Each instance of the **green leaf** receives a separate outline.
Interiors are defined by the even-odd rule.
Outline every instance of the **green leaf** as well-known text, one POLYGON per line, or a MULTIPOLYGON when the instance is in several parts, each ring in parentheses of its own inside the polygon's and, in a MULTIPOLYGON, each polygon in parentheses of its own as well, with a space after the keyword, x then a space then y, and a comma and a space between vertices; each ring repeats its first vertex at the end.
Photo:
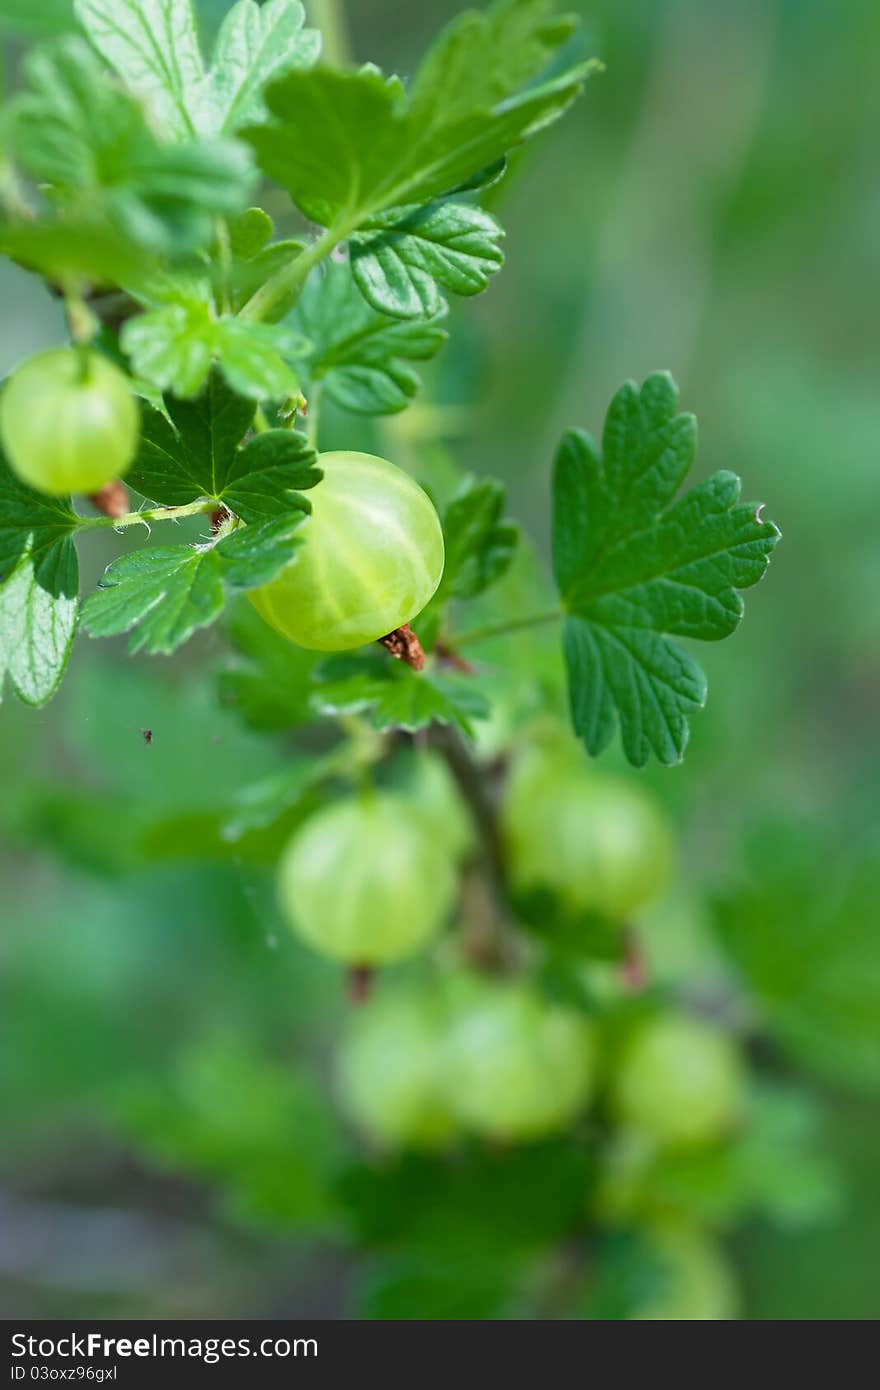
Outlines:
POLYGON ((301 349, 301 344, 294 334, 280 326, 248 321, 229 315, 217 316, 208 300, 195 298, 187 302, 156 308, 129 320, 124 326, 120 344, 130 357, 135 373, 161 390, 173 389, 178 398, 192 398, 202 390, 215 363, 234 391, 255 401, 270 399, 283 400, 300 390, 297 376, 285 357, 301 349))
POLYGON ((402 663, 394 661, 377 652, 366 657, 330 659, 319 671, 319 683, 312 699, 312 707, 322 715, 366 714, 375 728, 399 728, 411 733, 435 723, 454 725, 469 738, 473 733, 473 720, 488 717, 489 707, 483 695, 465 680, 423 672, 419 673, 402 663))
POLYGON ((309 280, 290 322, 300 330, 310 346, 297 362, 312 387, 323 382, 329 395, 342 407, 359 414, 385 414, 403 411, 419 388, 419 377, 406 362, 426 360, 435 355, 448 336, 441 326, 446 307, 428 320, 401 321, 378 313, 367 304, 356 289, 347 265, 333 265, 321 276, 309 280))
POLYGON ((28 89, 15 98, 9 110, 12 153, 24 169, 64 200, 70 215, 108 220, 137 245, 168 253, 192 250, 211 240, 216 217, 232 215, 243 209, 254 175, 245 150, 235 141, 190 140, 175 146, 161 146, 146 124, 140 104, 107 81, 105 71, 83 41, 73 34, 32 52, 24 62, 28 89))
POLYGON ((283 638, 265 623, 248 601, 242 601, 232 605, 229 611, 228 632, 235 649, 240 654, 219 677, 219 690, 222 703, 231 708, 252 728, 262 731, 287 730, 309 722, 314 717, 310 702, 313 689, 312 676, 322 655, 300 648, 283 638))
POLYGON ((198 128, 195 115, 203 99, 205 76, 194 10, 190 0, 74 0, 76 15, 94 46, 117 73, 127 88, 144 103, 159 130, 180 138, 193 135, 198 128))
POLYGON ((641 391, 630 381, 614 397, 605 425, 602 457, 588 434, 573 430, 564 437, 556 459, 554 482, 554 571, 565 611, 564 639, 573 726, 592 755, 607 746, 619 721, 624 751, 631 764, 642 767, 652 754, 666 766, 682 759, 688 738, 690 714, 705 703, 706 685, 702 670, 670 636, 715 640, 731 635, 741 620, 744 605, 738 591, 758 583, 781 533, 753 505, 739 503, 740 480, 722 471, 672 501, 694 462, 696 423, 691 415, 676 415, 678 390, 668 373, 649 376, 641 391))
POLYGON ((468 600, 482 593, 505 574, 513 558, 519 534, 516 524, 503 518, 506 496, 504 486, 493 479, 471 476, 466 477, 444 512, 443 525, 446 552, 445 569, 439 592, 441 598, 452 597, 468 600))
POLYGON ((297 511, 310 512, 310 502, 299 494, 320 482, 321 472, 315 466, 317 454, 300 432, 279 429, 266 431, 241 444, 254 419, 254 403, 232 392, 215 371, 202 394, 191 402, 168 396, 165 402, 166 414, 145 404, 142 408, 142 431, 139 452, 126 481, 144 496, 163 505, 180 506, 204 497, 214 499, 249 524, 297 511))
POLYGON ((22 701, 39 707, 54 695, 66 667, 76 627, 78 607, 78 562, 72 536, 79 522, 68 500, 44 497, 19 483, 0 454, 0 694, 6 674, 22 701))
POLYGON ((291 73, 269 87, 266 100, 274 121, 245 132, 265 173, 285 187, 301 210, 314 221, 351 233, 367 218, 387 209, 428 202, 467 182, 502 158, 507 152, 557 119, 579 93, 592 65, 582 65, 542 85, 520 89, 543 71, 572 29, 571 20, 548 18, 548 0, 504 0, 485 13, 468 12, 454 23, 424 60, 408 96, 398 78, 387 79, 373 66, 347 72, 324 68, 291 73))
POLYGON ((291 560, 301 539, 296 533, 305 513, 292 513, 268 522, 240 529, 219 542, 200 546, 153 547, 123 556, 109 565, 96 592, 83 603, 83 625, 92 637, 108 637, 132 631, 128 650, 171 654, 197 629, 213 624, 223 609, 227 589, 249 589, 271 581, 291 560))
POLYGON ((243 124, 263 120, 262 89, 269 80, 289 70, 307 68, 316 61, 321 46, 318 31, 304 28, 304 11, 300 0, 270 0, 263 5, 241 0, 228 11, 218 34, 208 72, 200 48, 196 17, 191 0, 75 0, 76 12, 91 41, 133 94, 144 102, 157 129, 178 140, 197 133, 211 135, 234 132, 243 124))
POLYGON ((240 0, 229 11, 219 32, 213 53, 207 102, 211 129, 230 133, 249 123, 258 123, 266 117, 261 93, 267 83, 285 71, 307 69, 318 59, 321 41, 318 30, 304 28, 304 10, 300 0, 271 0, 260 6, 252 0, 240 0))
POLYGON ((504 261, 498 243, 504 232, 487 212, 466 204, 444 201, 427 205, 392 209, 367 220, 349 242, 353 276, 362 294, 377 311, 400 318, 429 317, 440 312, 443 304, 438 285, 455 294, 470 296, 480 293, 504 261))
POLYGON ((66 209, 57 214, 30 221, 12 221, 0 224, 0 251, 18 263, 61 284, 84 280, 96 285, 111 284, 134 285, 148 278, 156 268, 155 254, 136 245, 109 219, 100 215, 69 214, 66 209))
POLYGON ((834 1083, 875 1091, 880 1089, 880 938, 877 928, 877 904, 880 899, 880 848, 876 843, 845 849, 830 835, 787 826, 783 828, 764 827, 749 850, 748 879, 721 896, 715 905, 715 920, 725 949, 755 998, 762 1023, 790 1055, 834 1083))

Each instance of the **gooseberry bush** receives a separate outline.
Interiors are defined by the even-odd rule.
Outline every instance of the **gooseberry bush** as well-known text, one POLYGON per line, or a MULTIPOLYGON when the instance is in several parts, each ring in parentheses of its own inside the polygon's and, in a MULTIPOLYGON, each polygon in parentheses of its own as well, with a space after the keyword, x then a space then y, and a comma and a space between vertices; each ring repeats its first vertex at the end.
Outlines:
POLYGON ((433 1230, 421 1199, 439 1188, 437 1229, 453 1207, 495 1227, 470 1305, 486 1316, 734 1317, 738 1300, 717 1236, 753 1209, 781 1215, 822 1203, 826 1185, 802 1125, 778 1123, 792 1098, 756 1080, 748 1060, 748 1022, 653 984, 644 936, 680 869, 671 819, 632 769, 680 763, 707 684, 689 644, 730 637, 743 617, 742 592, 760 580, 780 534, 727 471, 691 483, 697 428, 666 371, 622 386, 609 405, 600 440, 572 426, 545 465, 552 490, 553 589, 493 477, 459 474, 451 457, 388 423, 418 397, 419 368, 444 350, 451 301, 483 294, 503 267, 503 233, 494 213, 510 156, 534 141, 544 145, 599 66, 581 56, 575 23, 542 0, 503 0, 453 21, 407 81, 326 53, 299 0, 236 0, 206 56, 190 0, 74 0, 74 27, 25 54, 20 88, 4 105, 1 249, 64 305, 70 340, 17 366, 0 395, 0 679, 35 708, 57 692, 75 640, 127 638, 129 652, 169 657, 201 629, 222 622, 229 646, 219 691, 243 720, 272 738, 292 730, 299 752, 241 795, 223 830, 233 841, 282 823, 293 827, 273 865, 280 913, 307 948, 344 968, 353 1002, 350 1026, 336 1042, 332 1095, 362 1146, 362 1164, 344 1180, 370 1216, 360 1238, 392 1253, 392 1272, 369 1308, 392 1316, 404 1286, 416 1316, 455 1308, 452 1239, 425 1265, 433 1230), (81 596, 77 557, 102 535, 118 546, 95 590, 81 596), (616 771, 591 764, 619 736, 616 771))

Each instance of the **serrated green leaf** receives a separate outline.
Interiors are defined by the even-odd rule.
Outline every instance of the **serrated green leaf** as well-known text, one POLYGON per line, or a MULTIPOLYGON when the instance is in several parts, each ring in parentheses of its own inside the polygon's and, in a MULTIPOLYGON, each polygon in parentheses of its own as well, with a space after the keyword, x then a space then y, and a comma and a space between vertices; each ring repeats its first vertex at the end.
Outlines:
POLYGON ((499 243, 503 233, 496 221, 480 208, 448 200, 426 205, 397 208, 367 219, 349 242, 353 277, 362 294, 377 311, 400 318, 429 317, 439 312, 443 303, 438 286, 458 295, 471 296, 485 289, 490 278, 504 263, 499 243))
POLYGON ((738 503, 740 482, 733 474, 721 471, 673 501, 693 462, 697 429, 693 416, 676 414, 678 391, 668 373, 650 376, 641 389, 628 382, 613 400, 606 421, 601 458, 590 436, 577 430, 565 435, 556 459, 554 482, 554 573, 565 611, 564 638, 573 726, 592 755, 607 746, 619 722, 624 750, 631 764, 642 766, 652 754, 666 765, 680 761, 687 743, 690 714, 705 703, 705 678, 700 668, 670 637, 718 640, 735 631, 744 607, 739 591, 758 583, 781 533, 753 505, 738 503))
POLYGON ((12 151, 19 165, 65 202, 66 216, 109 222, 137 245, 166 253, 192 250, 211 240, 216 218, 241 211, 253 181, 253 171, 244 149, 234 141, 191 140, 174 146, 161 146, 146 124, 140 104, 108 82, 104 69, 82 40, 73 34, 31 52, 24 65, 28 86, 10 105, 9 122, 12 151))
POLYGON ((118 74, 127 88, 144 102, 159 130, 181 138, 193 135, 199 127, 194 116, 203 100, 205 75, 194 10, 190 0, 74 0, 77 18, 95 47, 118 74))
POLYGON ((78 563, 72 537, 79 522, 67 499, 54 499, 35 493, 18 481, 0 455, 0 694, 6 674, 20 698, 30 705, 42 705, 54 695, 66 667, 76 627, 78 607, 78 563))
POLYGON ((427 202, 468 181, 560 116, 580 91, 591 65, 582 65, 545 84, 520 90, 543 70, 572 29, 571 20, 548 18, 548 0, 504 0, 485 13, 467 13, 454 23, 422 63, 408 97, 398 79, 387 79, 373 67, 344 72, 323 68, 291 73, 269 87, 266 100, 273 119, 268 125, 245 131, 265 173, 283 185, 306 216, 324 225, 354 231, 365 218, 392 207, 427 202))
POLYGON ((407 321, 390 318, 373 310, 357 291, 347 265, 332 265, 323 276, 309 281, 289 322, 301 331, 309 349, 296 361, 311 386, 323 383, 329 395, 342 407, 360 414, 387 414, 402 411, 419 389, 419 377, 406 361, 432 358, 447 339, 442 324, 446 308, 428 320, 407 321))
POLYGON ((231 133, 246 124, 261 121, 266 115, 261 93, 269 81, 286 71, 307 69, 317 61, 321 44, 318 30, 304 28, 304 10, 300 0, 270 0, 260 6, 252 0, 240 0, 228 12, 216 40, 208 82, 207 106, 211 129, 231 133))
POLYGON ((763 1025, 790 1055, 832 1082, 874 1091, 880 1089, 880 934, 877 930, 877 904, 880 899, 880 849, 874 844, 844 851, 829 837, 786 826, 783 830, 765 826, 751 849, 747 881, 717 899, 714 915, 724 948, 756 999, 763 1025))
POLYGON ((252 0, 238 0, 227 13, 216 39, 209 71, 205 65, 199 41, 197 21, 191 0, 75 0, 77 15, 93 44, 133 94, 145 103, 156 129, 176 139, 235 132, 241 125, 263 119, 262 91, 267 82, 286 71, 310 67, 320 52, 320 34, 304 27, 304 11, 300 0, 271 0, 260 6, 252 0))
POLYGON ((218 372, 213 372, 203 393, 191 402, 168 395, 163 412, 143 404, 140 450, 126 481, 142 495, 165 506, 181 506, 203 497, 214 499, 249 524, 270 519, 296 510, 308 512, 311 504, 300 493, 316 485, 321 476, 314 449, 301 433, 289 430, 269 430, 241 444, 254 419, 254 403, 230 390, 218 372))
POLYGON ((312 707, 322 715, 366 714, 375 728, 399 728, 411 733, 436 723, 454 725, 469 737, 473 734, 473 720, 488 717, 489 706, 482 694, 466 681, 425 672, 418 673, 402 663, 392 661, 379 655, 377 660, 370 657, 326 662, 319 672, 319 682, 312 699, 312 707))
POLYGON ((92 637, 108 637, 132 631, 128 650, 171 654, 197 629, 213 624, 223 609, 227 589, 249 589, 270 582, 292 559, 301 539, 296 533, 305 513, 299 512, 239 530, 219 542, 200 546, 153 547, 123 556, 109 565, 97 590, 83 603, 82 624, 92 637))
POLYGON ((506 497, 504 486, 495 480, 471 475, 465 479, 444 511, 443 524, 446 553, 445 569, 439 592, 440 597, 472 598, 482 593, 505 574, 513 558, 519 533, 515 523, 503 519, 506 497))
POLYGON ((172 389, 180 399, 192 398, 202 390, 213 366, 217 365, 234 391, 257 402, 268 399, 283 400, 299 391, 298 377, 285 357, 301 350, 301 343, 289 330, 277 325, 249 321, 230 315, 218 316, 207 299, 195 299, 150 310, 126 322, 120 339, 136 374, 162 391, 172 389))

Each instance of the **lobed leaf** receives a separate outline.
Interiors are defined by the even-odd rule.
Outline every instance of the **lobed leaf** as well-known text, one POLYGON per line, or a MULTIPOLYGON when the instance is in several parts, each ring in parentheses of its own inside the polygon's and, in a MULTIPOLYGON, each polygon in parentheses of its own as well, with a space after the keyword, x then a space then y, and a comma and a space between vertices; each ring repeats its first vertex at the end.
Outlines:
POLYGON ((365 220, 359 232, 349 240, 353 278, 364 297, 377 311, 400 318, 430 317, 441 311, 443 303, 438 286, 458 295, 471 296, 485 289, 490 278, 504 263, 499 242, 504 233, 496 221, 485 211, 467 204, 445 201, 393 209, 365 220))
POLYGON ((302 541, 296 532, 305 514, 293 512, 264 523, 240 529, 219 542, 200 546, 151 547, 119 558, 108 566, 97 590, 83 604, 82 622, 92 637, 106 637, 132 632, 128 650, 171 654, 197 629, 213 624, 225 605, 228 590, 255 588, 271 581, 294 557, 294 550, 302 541))
POLYGON ((742 618, 744 604, 738 591, 758 583, 781 533, 751 504, 739 504, 740 481, 731 473, 720 471, 675 501, 674 496, 693 464, 697 428, 693 416, 676 414, 678 390, 668 373, 650 376, 640 390, 629 382, 618 392, 607 415, 601 456, 588 434, 574 430, 565 435, 556 458, 554 481, 554 572, 565 611, 564 640, 573 724, 590 753, 597 754, 608 744, 619 722, 626 757, 639 767, 653 754, 664 765, 680 761, 687 743, 690 714, 706 702, 704 673, 672 636, 717 640, 732 634, 742 618))
POLYGON ((432 358, 447 339, 442 325, 447 306, 429 319, 408 321, 391 318, 372 309, 357 291, 347 265, 332 265, 323 276, 309 281, 289 322, 300 330, 308 346, 296 362, 312 387, 323 383, 329 395, 342 407, 360 414, 385 414, 403 411, 419 388, 419 375, 406 363, 432 358))
POLYGON ((445 510, 443 521, 446 557, 444 573, 439 590, 439 597, 473 598, 482 593, 504 575, 512 561, 519 535, 517 524, 503 518, 506 497, 504 485, 490 478, 478 478, 472 475, 465 479, 445 510))
POLYGON ((231 391, 217 371, 213 373, 199 398, 185 401, 171 395, 165 398, 166 413, 143 404, 140 450, 127 480, 140 494, 163 505, 180 506, 204 497, 215 500, 249 524, 269 520, 293 511, 308 512, 311 504, 300 494, 321 480, 314 449, 300 432, 289 430, 268 430, 241 444, 254 420, 254 402, 231 391))
POLYGON ((467 13, 454 22, 429 53, 417 73, 409 95, 397 78, 386 78, 372 65, 353 72, 323 68, 291 73, 269 87, 266 98, 272 119, 267 125, 245 130, 264 172, 285 187, 305 215, 325 226, 335 225, 352 232, 368 218, 389 208, 430 201, 481 175, 513 148, 558 118, 581 90, 592 65, 581 65, 542 85, 522 88, 542 72, 572 31, 572 20, 550 18, 548 0, 503 0, 486 13, 467 13))

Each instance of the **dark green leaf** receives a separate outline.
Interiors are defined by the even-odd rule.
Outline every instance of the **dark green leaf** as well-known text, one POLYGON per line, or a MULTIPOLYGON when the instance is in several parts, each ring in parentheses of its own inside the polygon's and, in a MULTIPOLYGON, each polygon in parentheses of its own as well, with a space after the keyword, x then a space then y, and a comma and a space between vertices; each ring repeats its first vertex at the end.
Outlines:
POLYGON ((232 392, 215 371, 201 395, 193 401, 183 401, 170 395, 166 400, 167 415, 145 404, 142 411, 142 434, 139 452, 127 481, 142 495, 163 505, 181 506, 202 497, 215 499, 249 524, 295 511, 309 511, 311 506, 299 491, 313 487, 322 477, 315 465, 316 452, 301 433, 288 430, 271 430, 256 436, 242 446, 240 442, 250 427, 254 416, 254 403, 232 392))
POLYGON ((485 289, 490 278, 503 264, 503 255, 498 244, 503 231, 487 212, 467 204, 440 201, 423 207, 396 208, 368 219, 349 243, 354 279, 363 296, 379 312, 402 318, 430 317, 441 311, 443 303, 438 286, 458 295, 471 296, 485 289))
POLYGON ((572 30, 571 20, 548 18, 548 0, 503 0, 486 13, 468 12, 455 22, 430 52, 417 73, 409 97, 397 78, 387 79, 373 67, 344 72, 326 68, 291 73, 269 88, 266 99, 274 122, 246 132, 265 173, 286 187, 301 210, 315 222, 353 232, 367 218, 388 208, 425 203, 465 183, 561 115, 581 89, 591 65, 582 65, 545 84, 520 90, 543 71, 572 30))
POLYGON ((482 593, 506 572, 512 560, 518 538, 518 529, 514 522, 502 519, 506 500, 504 486, 490 478, 468 476, 444 511, 443 524, 446 552, 445 569, 439 592, 441 597, 472 598, 482 593))
POLYGON ((406 362, 426 360, 434 356, 447 338, 441 325, 446 307, 430 319, 406 321, 387 317, 371 308, 357 291, 347 265, 331 266, 323 276, 309 281, 291 320, 309 342, 309 350, 298 362, 311 385, 324 384, 329 395, 342 407, 361 414, 385 414, 403 411, 419 388, 419 377, 406 362))
POLYGON ((76 627, 78 604, 78 563, 72 536, 79 522, 67 499, 53 499, 34 492, 18 481, 0 455, 0 694, 6 674, 23 702, 41 706, 55 693, 67 663, 76 627))
POLYGON ((573 725, 593 755, 607 746, 619 721, 625 756, 638 767, 652 755, 667 766, 680 760, 687 744, 690 714, 705 703, 705 678, 700 668, 669 636, 716 640, 732 634, 742 618, 744 604, 738 591, 759 582, 780 533, 752 504, 738 504, 740 483, 732 473, 720 472, 673 501, 693 462, 696 436, 695 418, 676 414, 678 390, 667 373, 650 376, 641 389, 628 382, 613 400, 606 422, 602 458, 588 435, 575 430, 565 436, 556 459, 554 483, 554 568, 565 611, 564 637, 573 725))
POLYGON ((197 629, 212 624, 220 614, 226 600, 226 590, 258 587, 270 581, 291 561, 295 547, 302 541, 296 533, 304 513, 292 513, 261 525, 243 528, 215 544, 150 548, 123 556, 107 567, 98 590, 83 604, 83 625, 93 637, 109 637, 134 630, 128 646, 131 652, 171 653, 197 629))

